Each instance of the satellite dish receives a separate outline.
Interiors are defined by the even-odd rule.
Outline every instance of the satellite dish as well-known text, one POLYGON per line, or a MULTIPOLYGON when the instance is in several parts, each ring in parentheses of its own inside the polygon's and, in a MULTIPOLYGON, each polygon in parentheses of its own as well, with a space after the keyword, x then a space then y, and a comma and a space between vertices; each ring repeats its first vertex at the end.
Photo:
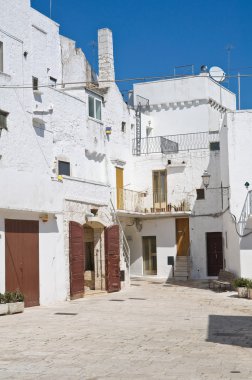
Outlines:
POLYGON ((221 82, 225 80, 225 72, 220 68, 216 66, 214 66, 210 68, 209 73, 210 77, 215 81, 217 82, 221 82))

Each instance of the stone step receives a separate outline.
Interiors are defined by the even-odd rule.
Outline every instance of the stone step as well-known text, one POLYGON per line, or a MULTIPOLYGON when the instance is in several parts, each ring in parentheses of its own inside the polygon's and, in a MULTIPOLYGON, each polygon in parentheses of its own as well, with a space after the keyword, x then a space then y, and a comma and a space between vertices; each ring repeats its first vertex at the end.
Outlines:
POLYGON ((176 262, 175 265, 176 267, 180 266, 178 267, 187 267, 188 265, 188 263, 186 262, 176 262))
POLYGON ((176 258, 176 262, 177 261, 181 262, 188 261, 189 258, 186 256, 177 256, 176 258))
POLYGON ((187 281, 188 280, 188 276, 174 276, 174 279, 177 281, 187 281))
POLYGON ((177 276, 188 276, 188 272, 186 271, 175 271, 174 274, 175 278, 177 276))

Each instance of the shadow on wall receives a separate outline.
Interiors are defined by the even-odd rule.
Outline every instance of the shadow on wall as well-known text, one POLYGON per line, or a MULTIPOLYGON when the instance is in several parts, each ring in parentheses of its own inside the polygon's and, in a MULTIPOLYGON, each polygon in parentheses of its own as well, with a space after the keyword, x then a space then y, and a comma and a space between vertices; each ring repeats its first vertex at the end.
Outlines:
POLYGON ((44 222, 40 223, 39 232, 42 233, 59 233, 59 231, 57 219, 51 218, 53 219, 50 219, 46 222, 44 222))
POLYGON ((88 160, 92 160, 98 162, 102 162, 105 157, 105 154, 94 152, 96 151, 92 152, 90 152, 87 148, 85 151, 85 155, 88 160))
POLYGON ((252 317, 246 316, 233 316, 213 315, 209 315, 208 330, 208 335, 206 341, 209 342, 243 347, 247 347, 252 348, 252 317))

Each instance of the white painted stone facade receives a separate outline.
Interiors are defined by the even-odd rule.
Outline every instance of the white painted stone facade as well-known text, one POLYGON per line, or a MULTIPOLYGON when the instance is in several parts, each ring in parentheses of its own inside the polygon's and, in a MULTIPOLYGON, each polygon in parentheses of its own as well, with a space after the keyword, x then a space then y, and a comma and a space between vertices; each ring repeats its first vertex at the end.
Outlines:
MULTIPOLYGON (((47 304, 69 298, 69 221, 75 221, 83 225, 90 222, 89 217, 92 208, 98 208, 98 216, 105 227, 115 223, 110 198, 117 209, 116 168, 123 168, 124 178, 123 191, 124 197, 122 209, 117 211, 131 250, 131 275, 143 275, 143 250, 142 237, 156 235, 157 277, 173 277, 172 268, 168 263, 167 256, 177 256, 176 227, 176 218, 189 218, 191 278, 208 278, 206 236, 207 232, 222 232, 224 267, 240 275, 252 277, 252 234, 241 238, 236 234, 233 213, 239 221, 247 194, 244 182, 252 183, 249 145, 251 141, 251 112, 236 112, 235 95, 205 75, 135 84, 133 91, 134 104, 138 105, 138 96, 149 99, 149 107, 142 107, 141 133, 146 149, 142 156, 133 155, 136 121, 135 110, 125 104, 115 82, 112 33, 109 29, 101 29, 98 34, 99 54, 99 87, 97 83, 98 76, 94 73, 83 52, 77 48, 75 42, 59 34, 59 25, 31 8, 29 0, 7 2, 0 0, 0 39, 3 43, 4 69, 0 76, 0 110, 8 112, 8 131, 3 130, 0 139, 0 171, 3 179, 0 191, 0 292, 5 290, 5 219, 39 220, 40 282, 40 304, 47 304), (153 212, 153 192, 152 171, 167 170, 167 209, 153 212), (178 153, 153 153, 150 143, 157 136, 168 136, 169 140, 178 142, 178 153), (101 101, 101 120, 89 116, 88 96, 101 101), (204 188, 201 177, 205 169, 211 174, 209 187, 205 192, 205 200, 196 200, 196 189, 204 188), (58 159, 70 163, 70 175, 58 180, 58 159), (210 151, 209 141, 220 141, 220 150, 210 151), (39 91, 34 92, 32 88, 32 76, 39 79, 39 91), (44 214, 48 214, 48 222, 41 221, 44 214), (111 134, 105 133, 110 128, 111 134)), ((129 281, 129 272, 121 249, 121 269, 126 272, 126 285, 129 281)), ((98 255, 104 263, 104 239, 102 236, 98 255)), ((252 230, 250 213, 247 217, 244 235, 252 230)), ((154 143, 160 147, 160 139, 154 143)))
MULTIPOLYGON (((147 83, 135 84, 133 94, 135 105, 143 98, 148 100, 148 107, 143 106, 142 127, 141 133, 143 154, 134 158, 134 187, 130 188, 145 193, 144 204, 141 211, 146 207, 145 213, 130 212, 126 213, 120 212, 120 217, 123 221, 131 250, 131 274, 143 275, 143 236, 156 236, 157 276, 164 277, 173 277, 172 266, 168 265, 168 256, 174 256, 176 262, 177 249, 176 234, 176 218, 189 217, 190 249, 190 277, 195 278, 210 278, 208 271, 206 233, 217 232, 222 234, 223 268, 235 272, 235 274, 252 278, 251 262, 252 252, 252 234, 240 239, 236 231, 239 227, 239 222, 236 227, 232 213, 236 216, 238 223, 247 194, 244 184, 247 180, 251 184, 250 145, 252 141, 251 115, 249 111, 237 112, 235 95, 215 82, 206 74, 193 77, 178 78, 147 83), (155 216, 150 212, 153 202, 153 195, 152 170, 167 170, 167 204, 178 205, 183 200, 189 205, 188 212, 162 212, 155 216), (154 136, 163 136, 178 143, 178 153, 153 153, 154 136), (209 186, 205 193, 205 200, 196 200, 196 189, 204 188, 201 177, 206 169, 211 176, 209 186), (203 135, 211 141, 220 141, 220 150, 210 151, 209 144, 202 143, 203 135)), ((245 233, 251 232, 251 221, 252 205, 248 214, 245 233)))
MULTIPOLYGON (((0 27, 0 39, 3 43, 4 69, 0 75, 0 110, 8 112, 7 124, 8 131, 2 130, 0 141, 0 169, 3 180, 0 190, 0 292, 5 291, 5 219, 32 220, 39 220, 39 258, 40 304, 47 304, 69 298, 69 220, 85 225, 92 208, 98 208, 98 216, 104 228, 115 223, 110 202, 111 186, 115 187, 115 168, 110 159, 124 160, 130 144, 130 113, 116 85, 107 85, 102 94, 96 91, 96 85, 88 85, 97 78, 83 52, 75 47, 75 42, 60 36, 58 24, 31 8, 29 0, 1 2, 0 27), (89 93, 102 101, 102 121, 88 117, 88 97, 89 93), (70 175, 58 180, 58 159, 70 163, 70 175), (32 77, 38 78, 39 91, 32 91, 32 77), (106 126, 112 127, 112 134, 109 138, 106 134, 106 126), (126 132, 121 132, 122 120, 127 124, 126 132), (48 222, 43 222, 41 217, 48 214, 48 222), (125 148, 119 148, 124 141, 125 148), (1 88, 6 84, 9 88, 1 88)), ((100 233, 101 243, 97 249, 104 266, 104 233, 100 233)), ((121 252, 121 269, 126 271, 126 280, 122 284, 122 288, 129 280, 125 258, 121 252)), ((112 33, 107 29, 103 29, 99 35, 105 34, 105 39, 112 46, 112 33)), ((103 50, 100 59, 107 54, 103 50)), ((104 278, 102 288, 106 287, 104 278)))

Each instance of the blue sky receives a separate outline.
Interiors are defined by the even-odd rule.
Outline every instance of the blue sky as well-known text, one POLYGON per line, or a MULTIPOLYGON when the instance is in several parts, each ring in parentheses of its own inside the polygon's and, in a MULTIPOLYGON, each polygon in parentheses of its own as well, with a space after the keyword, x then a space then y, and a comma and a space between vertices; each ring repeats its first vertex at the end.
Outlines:
MULTIPOLYGON (((92 41, 97 41, 97 28, 108 27, 113 30, 116 73, 116 79, 135 77, 172 75, 175 66, 194 64, 197 74, 201 65, 205 63, 208 67, 215 66, 221 66, 226 73, 228 69, 226 46, 230 44, 234 47, 231 52, 231 74, 236 75, 238 71, 242 74, 252 74, 252 0, 190 0, 94 0, 52 0, 52 18, 61 25, 60 33, 77 41, 77 46, 82 48, 90 62, 97 68, 97 49, 93 55, 92 41)), ((252 108, 252 78, 241 78, 241 102, 242 108, 252 108)), ((50 0, 30 0, 33 7, 49 17, 50 0)), ((230 79, 230 90, 237 92, 237 78, 230 79)), ((123 83, 119 85, 122 91, 131 89, 131 83, 123 83)))

